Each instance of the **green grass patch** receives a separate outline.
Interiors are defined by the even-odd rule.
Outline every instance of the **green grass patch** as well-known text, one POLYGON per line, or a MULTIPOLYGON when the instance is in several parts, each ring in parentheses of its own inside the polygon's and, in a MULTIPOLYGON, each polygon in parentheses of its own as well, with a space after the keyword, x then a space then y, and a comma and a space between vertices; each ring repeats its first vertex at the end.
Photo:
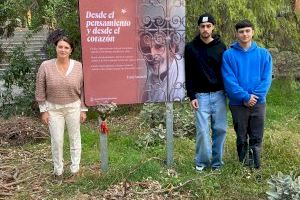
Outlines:
MULTIPOLYGON (((105 172, 100 171, 99 144, 99 132, 87 125, 82 127, 82 147, 81 175, 76 183, 72 184, 64 184, 60 186, 50 186, 48 195, 49 199, 57 198, 60 199, 70 198, 70 194, 75 194, 78 189, 81 193, 90 194, 96 192, 101 192, 114 185, 127 180, 131 182, 141 182, 149 179, 158 181, 164 187, 177 186, 191 179, 196 179, 178 190, 182 192, 189 192, 193 195, 194 199, 234 199, 238 200, 247 199, 267 199, 266 191, 269 189, 267 182, 272 175, 276 174, 280 171, 287 175, 292 171, 299 171, 300 161, 300 103, 300 96, 298 84, 290 80, 274 80, 268 99, 267 115, 262 157, 262 170, 253 172, 239 164, 237 157, 235 142, 235 134, 233 130, 231 116, 229 112, 228 132, 225 145, 224 166, 219 173, 208 171, 201 173, 197 173, 194 168, 194 157, 195 143, 194 138, 176 138, 174 142, 174 163, 170 169, 165 165, 166 153, 165 145, 158 145, 150 148, 140 149, 135 145, 141 130, 137 127, 129 132, 124 131, 127 123, 117 124, 110 124, 110 132, 108 136, 109 162, 109 170, 105 172), (170 174, 170 170, 176 174, 170 174)), ((65 162, 69 162, 70 157, 69 152, 68 135, 65 136, 64 154, 65 162)), ((130 107, 124 107, 122 111, 124 115, 128 117, 130 109, 137 113, 137 110, 130 107)), ((30 144, 27 148, 31 149, 33 148, 30 144)))

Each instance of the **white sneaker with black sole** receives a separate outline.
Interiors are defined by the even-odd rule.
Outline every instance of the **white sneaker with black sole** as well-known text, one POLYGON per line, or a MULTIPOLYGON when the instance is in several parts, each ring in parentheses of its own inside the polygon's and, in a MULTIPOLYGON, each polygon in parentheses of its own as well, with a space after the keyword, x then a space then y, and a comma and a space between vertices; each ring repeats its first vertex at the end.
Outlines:
POLYGON ((196 167, 196 171, 201 172, 205 170, 205 167, 203 166, 196 166, 195 169, 196 167))

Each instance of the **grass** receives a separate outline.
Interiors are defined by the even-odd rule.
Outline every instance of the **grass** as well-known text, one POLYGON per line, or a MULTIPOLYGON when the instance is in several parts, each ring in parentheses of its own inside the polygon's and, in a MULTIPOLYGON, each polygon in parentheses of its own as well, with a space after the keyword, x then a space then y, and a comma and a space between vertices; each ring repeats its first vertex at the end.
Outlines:
MULTIPOLYGON (((125 123, 109 125, 111 130, 108 136, 109 144, 109 168, 108 172, 102 172, 99 168, 99 136, 97 130, 88 124, 82 127, 82 148, 81 175, 76 183, 72 184, 64 184, 60 186, 48 185, 47 199, 81 199, 78 194, 98 195, 108 188, 125 180, 132 182, 139 182, 147 180, 154 180, 159 182, 164 189, 170 186, 177 186, 182 183, 191 179, 198 179, 180 188, 179 191, 183 193, 190 193, 193 199, 232 199, 241 200, 246 199, 248 200, 267 199, 266 192, 269 187, 267 182, 270 177, 280 171, 287 175, 292 171, 300 172, 300 92, 299 87, 296 82, 284 80, 274 80, 268 99, 267 115, 264 140, 263 144, 264 148, 262 155, 262 169, 258 172, 252 172, 239 164, 237 160, 237 155, 235 145, 235 134, 231 122, 229 118, 229 126, 226 140, 224 157, 225 165, 219 173, 209 171, 202 173, 195 172, 194 167, 194 139, 188 138, 176 138, 174 145, 174 165, 169 169, 165 164, 166 152, 164 144, 145 149, 139 149, 135 144, 141 129, 133 127, 127 132, 125 123), (170 175, 170 170, 176 174, 170 175)), ((64 157, 66 164, 70 160, 68 138, 66 137, 64 157)), ((126 115, 128 119, 132 118, 138 111, 133 109, 128 113, 122 110, 122 116, 126 115)), ((52 163, 48 162, 41 170, 51 172, 52 163)), ((33 145, 23 147, 28 151, 39 148, 33 145)), ((18 196, 18 199, 29 199, 26 193, 18 196)))

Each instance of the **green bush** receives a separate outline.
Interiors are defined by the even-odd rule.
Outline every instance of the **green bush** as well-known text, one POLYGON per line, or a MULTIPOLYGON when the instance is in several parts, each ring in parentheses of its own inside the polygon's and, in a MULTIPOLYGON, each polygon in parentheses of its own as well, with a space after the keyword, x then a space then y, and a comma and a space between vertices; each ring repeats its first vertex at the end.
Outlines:
MULTIPOLYGON (((141 126, 145 127, 149 131, 139 136, 139 140, 137 142, 137 146, 142 147, 153 146, 164 143, 165 139, 166 131, 166 108, 165 104, 161 103, 148 103, 144 104, 143 108, 140 113, 141 126)), ((177 137, 192 136, 195 134, 194 115, 192 110, 188 102, 183 102, 179 103, 175 102, 173 108, 173 113, 174 117, 173 120, 173 124, 174 136, 177 137)))
POLYGON ((267 192, 269 200, 299 200, 300 198, 300 176, 296 176, 291 173, 290 175, 284 175, 284 174, 280 172, 275 176, 271 176, 271 179, 267 182, 270 186, 270 191, 267 192))
POLYGON ((35 81, 36 72, 41 61, 38 56, 33 56, 32 59, 27 58, 25 54, 25 44, 15 47, 12 52, 9 56, 9 67, 4 72, 1 76, 0 79, 4 80, 4 91, 0 100, 0 106, 1 110, 0 115, 1 116, 6 118, 15 115, 24 115, 29 116, 35 114, 37 111, 37 107, 34 103, 35 81))

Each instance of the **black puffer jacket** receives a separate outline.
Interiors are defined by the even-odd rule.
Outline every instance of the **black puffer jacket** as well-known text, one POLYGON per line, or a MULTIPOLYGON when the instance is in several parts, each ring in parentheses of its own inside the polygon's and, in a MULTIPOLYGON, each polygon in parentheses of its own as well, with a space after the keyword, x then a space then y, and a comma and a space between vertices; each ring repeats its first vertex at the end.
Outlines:
POLYGON ((221 73, 222 57, 223 53, 226 49, 225 44, 221 41, 219 36, 213 36, 214 40, 207 44, 201 40, 198 34, 191 42, 186 45, 185 50, 185 64, 186 82, 187 96, 192 100, 196 98, 195 95, 197 93, 202 93, 219 91, 224 89, 222 76, 221 73))

